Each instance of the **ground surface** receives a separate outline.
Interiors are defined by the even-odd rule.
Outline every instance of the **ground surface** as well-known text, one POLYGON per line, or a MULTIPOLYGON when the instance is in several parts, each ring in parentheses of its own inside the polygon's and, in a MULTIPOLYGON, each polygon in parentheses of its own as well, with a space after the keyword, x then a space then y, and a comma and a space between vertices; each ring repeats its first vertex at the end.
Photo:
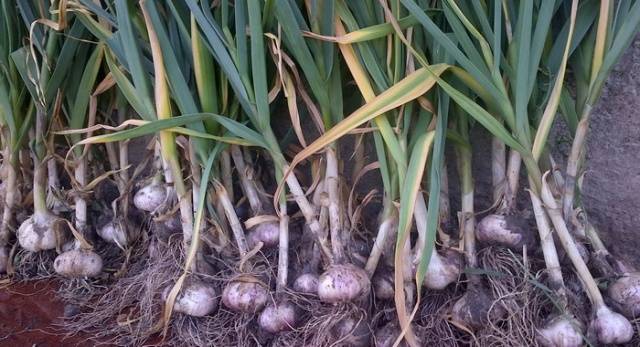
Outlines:
POLYGON ((592 221, 602 232, 605 243, 610 246, 612 252, 623 257, 640 269, 640 37, 639 35, 611 74, 603 92, 601 101, 597 106, 593 115, 588 140, 588 170, 584 180, 584 198, 592 221))
MULTIPOLYGON (((590 220, 598 229, 604 242, 612 253, 640 271, 640 35, 638 35, 618 64, 614 68, 604 88, 600 101, 596 106, 592 114, 587 141, 588 150, 586 172, 583 183, 583 197, 590 220)), ((478 126, 473 129, 473 141, 475 148, 485 149, 474 152, 474 176, 476 183, 476 210, 482 210, 491 206, 491 175, 490 158, 491 144, 488 134, 478 126)), ((559 115, 552 133, 552 144, 556 159, 564 166, 564 160, 568 155, 571 139, 567 134, 563 121, 559 115)), ((518 203, 520 210, 531 210, 528 196, 521 193, 518 203)), ((454 191, 456 195, 452 195, 454 205, 458 192, 454 191)), ((522 184, 527 184, 523 174, 522 184)), ((456 169, 449 167, 450 172, 456 169)))
POLYGON ((55 326, 60 323, 64 313, 64 305, 55 299, 55 283, 39 281, 15 284, 0 287, 0 346, 20 347, 25 346, 50 347, 65 346, 93 346, 82 337, 65 337, 63 332, 55 326))

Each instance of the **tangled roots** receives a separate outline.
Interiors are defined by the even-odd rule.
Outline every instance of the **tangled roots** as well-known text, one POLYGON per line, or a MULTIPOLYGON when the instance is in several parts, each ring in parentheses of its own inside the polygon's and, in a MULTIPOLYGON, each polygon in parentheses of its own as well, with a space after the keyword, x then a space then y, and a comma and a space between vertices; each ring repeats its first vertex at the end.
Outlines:
POLYGON ((271 346, 370 346, 372 333, 367 312, 357 305, 350 303, 346 303, 328 306, 316 302, 298 302, 299 306, 304 306, 304 312, 301 316, 300 325, 294 330, 280 334, 272 341, 271 346), (314 307, 313 311, 308 309, 314 307))
MULTIPOLYGON (((554 304, 554 293, 543 284, 545 280, 544 264, 540 261, 524 257, 502 247, 487 247, 478 253, 479 266, 483 271, 481 275, 492 300, 489 312, 498 311, 506 312, 500 319, 490 320, 474 331, 459 325, 449 319, 451 308, 464 293, 463 286, 450 286, 446 291, 429 291, 422 296, 421 309, 418 313, 415 328, 416 334, 423 345, 454 346, 466 345, 477 346, 537 346, 537 328, 547 321, 549 317, 557 314, 554 304)), ((569 308, 579 321, 588 322, 590 307, 578 280, 572 273, 566 273, 565 278, 569 308)), ((636 331, 640 325, 640 320, 635 322, 636 331)))
MULTIPOLYGON (((212 315, 201 317, 194 317, 182 314, 174 314, 171 323, 171 336, 164 342, 173 346, 246 346, 250 347, 257 346, 267 346, 298 345, 285 338, 281 334, 273 335, 259 329, 257 322, 258 314, 237 313, 221 305, 212 315)), ((286 296, 288 301, 294 303, 301 312, 303 307, 308 304, 292 296, 286 296)), ((290 331, 285 334, 295 335, 294 331, 290 331)), ((271 302, 274 298, 270 298, 271 302)))
POLYGON ((170 345, 175 346, 182 346, 186 345, 193 346, 246 346, 250 347, 263 345, 259 342, 259 337, 255 333, 255 323, 251 321, 251 315, 243 315, 221 308, 213 315, 202 317, 195 317, 182 314, 175 314, 172 319, 171 324, 171 337, 165 342, 170 345))
MULTIPOLYGON (((120 269, 117 276, 112 276, 108 290, 101 285, 100 279, 89 282, 81 280, 66 281, 62 291, 68 291, 66 299, 81 303, 73 316, 66 318, 62 326, 72 335, 82 332, 89 333, 94 343, 130 346, 142 345, 146 343, 153 344, 182 346, 186 345, 203 346, 217 345, 222 346, 236 345, 249 346, 262 346, 274 338, 258 330, 255 321, 257 314, 245 314, 232 312, 221 305, 211 314, 203 317, 194 317, 179 313, 174 309, 166 336, 160 336, 163 326, 161 320, 164 309, 163 293, 172 286, 183 271, 184 251, 180 234, 170 234, 167 242, 162 241, 164 237, 155 232, 150 238, 144 238, 137 247, 140 251, 128 259, 128 266, 122 268, 123 260, 112 262, 112 268, 120 269)), ((235 264, 226 264, 223 259, 215 259, 224 269, 217 273, 197 274, 197 277, 212 285, 216 293, 222 293, 222 288, 225 283, 238 275, 235 271, 235 264)), ((272 261, 272 254, 259 253, 261 258, 258 268, 251 270, 265 278, 267 287, 271 288, 269 281, 273 276, 276 262, 272 261)))
MULTIPOLYGON (((259 312, 247 314, 233 312, 221 304, 212 314, 202 317, 193 317, 174 312, 166 339, 160 340, 156 334, 161 331, 160 319, 163 309, 162 293, 182 273, 183 255, 182 244, 178 238, 166 243, 153 238, 142 242, 139 253, 131 256, 125 273, 107 286, 105 278, 90 280, 68 280, 62 283, 60 291, 66 301, 78 305, 72 316, 65 318, 64 327, 72 334, 82 331, 92 334, 95 343, 123 345, 140 345, 146 343, 179 346, 185 345, 202 346, 367 346, 379 343, 382 336, 373 333, 389 328, 392 336, 398 328, 392 324, 397 320, 392 302, 373 301, 374 308, 363 308, 362 303, 323 304, 317 296, 290 292, 269 295, 267 305, 285 300, 295 305, 298 316, 297 323, 292 329, 275 334, 260 330, 257 323, 259 312)), ((544 285, 543 264, 518 255, 508 249, 488 247, 478 254, 484 284, 492 299, 491 310, 499 309, 507 312, 502 319, 488 322, 475 331, 466 330, 450 320, 451 308, 464 292, 464 286, 450 286, 444 291, 425 291, 420 302, 420 309, 414 321, 414 331, 422 345, 452 346, 468 345, 489 346, 510 346, 537 345, 536 329, 555 313, 552 294, 544 285)), ((32 278, 36 276, 53 276, 52 262, 56 252, 29 253, 20 251, 14 258, 21 262, 21 278, 32 278)), ((569 308, 579 321, 587 321, 590 313, 578 279, 566 273, 565 280, 569 297, 569 308)), ((214 276, 202 275, 220 294, 225 283, 236 276, 233 263, 214 276)), ((254 274, 269 282, 274 277, 274 254, 260 254, 264 257, 254 274)), ((104 267, 111 269, 120 267, 124 260, 110 254, 114 249, 98 249, 110 263, 104 267)), ((640 319, 633 322, 636 329, 640 326, 640 319)), ((273 283, 264 283, 269 288, 273 289, 273 283)), ((634 344, 640 341, 636 333, 634 344)))
MULTIPOLYGON (((154 238, 151 242, 157 243, 164 250, 156 253, 155 257, 149 257, 147 252, 141 256, 139 260, 131 264, 126 273, 113 284, 109 290, 96 293, 86 299, 80 309, 80 313, 66 319, 63 326, 72 334, 82 331, 91 333, 97 341, 119 345, 140 345, 146 341, 159 330, 158 324, 163 308, 161 297, 163 289, 171 284, 181 271, 182 255, 181 242, 170 242, 166 244, 162 244, 154 238)), ((142 245, 143 249, 148 249, 147 245, 142 245)))
POLYGON ((418 314, 420 318, 417 322, 415 330, 417 335, 425 346, 458 347, 463 340, 465 336, 449 322, 447 318, 451 307, 460 295, 459 288, 451 288, 443 291, 427 291, 424 295, 421 301, 421 309, 418 314))
POLYGON ((541 283, 541 273, 532 273, 532 267, 539 268, 542 264, 532 264, 524 258, 507 249, 499 247, 489 247, 479 252, 479 260, 482 268, 487 271, 486 280, 494 300, 492 309, 496 309, 496 305, 500 305, 499 309, 507 312, 500 321, 489 320, 481 330, 476 332, 478 344, 484 346, 513 346, 536 345, 536 327, 540 326, 544 318, 548 317, 551 312, 546 310, 553 305, 540 287, 535 285, 541 283))
POLYGON ((630 321, 634 329, 635 333, 632 339, 628 344, 630 346, 640 346, 640 318, 636 318, 630 321))
POLYGON ((109 290, 114 290, 113 283, 114 285, 113 277, 117 277, 120 272, 127 270, 128 263, 136 264, 147 260, 147 255, 145 250, 141 247, 132 248, 133 253, 128 256, 123 251, 113 244, 99 242, 94 251, 102 257, 104 272, 101 276, 94 278, 61 278, 60 285, 56 293, 57 297, 61 298, 64 303, 78 307, 89 305, 89 301, 94 300, 98 297, 105 294, 109 290))
POLYGON ((553 307, 543 290, 536 286, 540 281, 541 274, 531 272, 531 268, 540 268, 541 264, 532 264, 510 250, 500 247, 488 247, 478 253, 479 266, 487 273, 482 276, 487 289, 488 296, 494 299, 490 302, 489 314, 494 311, 506 312, 501 319, 495 320, 490 319, 478 329, 473 331, 452 321, 450 317, 451 309, 464 293, 464 286, 452 286, 444 291, 429 291, 422 297, 421 304, 420 318, 416 323, 416 333, 424 345, 453 346, 465 345, 478 346, 512 346, 537 345, 536 336, 536 326, 548 315, 547 308, 553 307))
POLYGON ((14 271, 13 276, 17 281, 28 280, 42 280, 51 279, 57 276, 53 267, 53 262, 57 255, 56 251, 52 250, 37 252, 30 252, 18 247, 17 247, 13 256, 13 264, 12 264, 14 271))

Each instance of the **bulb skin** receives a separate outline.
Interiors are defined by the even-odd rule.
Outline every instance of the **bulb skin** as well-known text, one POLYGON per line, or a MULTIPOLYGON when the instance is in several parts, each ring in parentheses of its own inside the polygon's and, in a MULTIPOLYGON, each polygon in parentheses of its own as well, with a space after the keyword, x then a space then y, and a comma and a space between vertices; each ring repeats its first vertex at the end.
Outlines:
POLYGON ((433 290, 443 290, 450 284, 458 280, 461 273, 462 260, 459 254, 453 251, 448 251, 441 254, 437 251, 433 251, 423 283, 424 286, 433 290))
POLYGON ((633 336, 634 332, 633 327, 629 321, 622 315, 612 311, 612 310, 605 306, 597 308, 594 319, 591 321, 589 329, 591 334, 593 334, 600 343, 605 344, 620 344, 629 342, 633 336))
POLYGON ((524 245, 530 250, 536 246, 536 240, 531 229, 518 217, 509 215, 492 214, 483 218, 478 224, 475 231, 476 237, 481 244, 492 245, 498 245, 509 248, 516 251, 521 250, 524 245))
POLYGON ((614 303, 616 308, 628 318, 635 318, 640 316, 640 273, 636 272, 632 273, 628 273, 622 276, 611 283, 607 289, 607 293, 614 303))
POLYGON ((255 313, 261 310, 266 305, 268 297, 268 291, 266 287, 255 278, 251 278, 252 276, 246 275, 239 279, 233 280, 228 283, 223 290, 222 299, 224 305, 228 308, 236 312, 243 313, 255 313))
POLYGON ((332 331, 336 339, 341 341, 340 346, 361 347, 370 346, 371 331, 366 321, 366 318, 359 315, 354 315, 350 316, 346 316, 336 323, 332 329, 332 331))
POLYGON ((158 184, 152 184, 147 185, 138 190, 134 196, 133 201, 134 205, 139 209, 148 212, 154 212, 160 208, 165 201, 167 197, 167 190, 165 186, 158 184))
POLYGON ((94 277, 98 276, 102 273, 103 265, 102 257, 96 253, 90 250, 74 249, 58 255, 54 261, 54 270, 60 275, 65 277, 74 278, 94 277))
POLYGON ((127 247, 127 237, 126 232, 123 226, 119 223, 113 221, 106 224, 97 230, 98 235, 107 242, 113 243, 122 247, 127 247))
POLYGON ((293 287, 295 291, 300 293, 318 295, 318 281, 319 279, 317 275, 312 273, 304 273, 296 278, 294 282, 293 287))
POLYGON ((566 315, 561 315, 553 318, 544 326, 537 330, 537 342, 544 347, 579 347, 583 345, 584 327, 578 320, 573 317, 566 315))
POLYGON ((372 281, 375 297, 382 300, 390 300, 394 298, 395 291, 394 284, 394 280, 392 275, 387 273, 382 274, 378 274, 373 277, 372 281))
POLYGON ((248 243, 251 248, 255 247, 261 241, 265 247, 274 247, 278 246, 279 242, 279 224, 274 222, 265 222, 257 225, 248 233, 247 238, 248 243))
POLYGON ((273 334, 293 329, 295 327, 297 314, 295 305, 289 302, 284 301, 266 306, 260 314, 258 318, 258 323, 261 328, 266 331, 273 334))
POLYGON ((368 274, 362 269, 352 264, 341 264, 329 266, 325 272, 320 276, 318 284, 318 295, 321 301, 329 303, 349 302, 361 298, 365 297, 370 293, 371 285, 368 274))
MULTIPOLYGON (((200 280, 189 280, 184 284, 175 300, 173 310, 180 313, 195 317, 203 317, 209 315, 217 308, 218 304, 217 292, 212 286, 205 282, 200 280)), ((167 287, 163 294, 163 298, 165 301, 172 287, 167 287)))
POLYGON ((461 298, 453 305, 451 315, 453 320, 461 323, 471 328, 478 329, 484 326, 489 320, 494 321, 502 318, 506 313, 500 304, 493 305, 493 300, 491 296, 483 286, 469 286, 461 298))
POLYGON ((49 212, 42 213, 36 213, 24 221, 20 226, 17 232, 18 241, 21 247, 28 251, 33 252, 55 249, 57 243, 56 234, 53 228, 56 218, 54 215, 49 212))

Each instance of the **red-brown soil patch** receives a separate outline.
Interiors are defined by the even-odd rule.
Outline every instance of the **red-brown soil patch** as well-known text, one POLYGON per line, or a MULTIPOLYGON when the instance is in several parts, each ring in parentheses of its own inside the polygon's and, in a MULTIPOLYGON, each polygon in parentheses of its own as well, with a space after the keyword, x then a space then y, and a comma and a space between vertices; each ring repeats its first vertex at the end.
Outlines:
POLYGON ((65 336, 64 332, 59 325, 63 320, 65 305, 56 298, 55 293, 58 284, 52 281, 30 281, 0 285, 0 346, 14 346, 18 347, 25 346, 51 347, 58 346, 90 346, 95 345, 83 337, 71 337, 65 336))

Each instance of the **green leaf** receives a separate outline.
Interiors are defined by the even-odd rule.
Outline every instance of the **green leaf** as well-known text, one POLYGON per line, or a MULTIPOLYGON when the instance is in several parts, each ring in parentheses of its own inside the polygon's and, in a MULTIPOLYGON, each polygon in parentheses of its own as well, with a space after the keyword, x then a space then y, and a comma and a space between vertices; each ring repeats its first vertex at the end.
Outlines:
MULTIPOLYGON (((249 145, 258 146, 267 148, 261 135, 239 123, 219 115, 207 113, 198 113, 194 114, 178 116, 165 119, 149 121, 143 121, 144 124, 131 129, 124 130, 112 133, 94 136, 81 141, 76 145, 82 145, 92 143, 101 143, 121 141, 147 135, 155 134, 161 131, 170 131, 187 135, 219 141, 232 144, 249 145), (207 119, 211 119, 220 123, 231 133, 239 137, 241 139, 230 137, 218 136, 179 127, 194 123, 203 121, 207 119)), ((70 133, 67 131, 63 131, 58 134, 65 134, 70 133)))
POLYGON ((416 3, 414 0, 400 0, 409 11, 422 25, 425 29, 447 52, 451 56, 481 84, 485 87, 493 98, 499 102, 503 101, 505 97, 489 78, 486 73, 479 69, 473 61, 458 49, 455 43, 438 27, 416 3))
POLYGON ((9 98, 9 92, 8 85, 3 74, 0 74, 0 120, 3 126, 6 125, 8 128, 10 134, 15 134, 17 130, 15 120, 16 116, 13 111, 13 106, 9 98))
MULTIPOLYGON (((180 67, 185 64, 173 53, 177 50, 172 45, 163 24, 166 19, 161 19, 154 2, 146 1, 143 5, 147 11, 154 30, 158 38, 167 76, 167 81, 171 91, 172 99, 174 99, 181 113, 186 114, 193 114, 199 111, 197 107, 190 88, 180 67)), ((194 146, 200 160, 204 161, 207 158, 210 144, 202 139, 198 139, 194 142, 194 146)), ((188 124, 188 127, 196 131, 201 132, 205 131, 204 125, 200 122, 196 122, 188 124)))
POLYGON ((494 1, 493 22, 494 20, 493 35, 493 54, 494 52, 492 71, 498 71, 500 66, 502 49, 502 14, 501 3, 498 1, 494 1))
MULTIPOLYGON (((388 77, 383 73, 383 69, 380 64, 381 60, 376 57, 373 46, 371 42, 362 42, 355 46, 363 63, 375 84, 377 94, 387 89, 391 83, 388 77)), ((351 30, 352 33, 357 31, 359 28, 358 24, 348 9, 339 2, 339 6, 337 7, 337 11, 341 19, 345 24, 348 30, 351 30)), ((393 28, 389 25, 391 32, 393 32, 393 28)), ((346 45, 349 42, 345 42, 346 45)), ((350 35, 351 33, 345 34, 350 35)))
POLYGON ((454 30, 456 38, 472 61, 477 62, 478 66, 485 74, 489 75, 492 73, 488 70, 494 65, 492 61, 493 57, 489 44, 478 30, 473 25, 460 9, 455 2, 451 0, 447 0, 443 5, 445 15, 448 20, 448 22, 454 30), (465 30, 463 30, 466 28, 476 40, 480 46, 480 51, 478 51, 471 41, 465 30), (486 65, 480 63, 484 61, 486 65))
MULTIPOLYGON (((395 271, 394 281, 395 283, 395 301, 398 312, 399 319, 407 323, 409 317, 406 316, 404 286, 404 274, 405 262, 410 262, 412 259, 406 259, 403 255, 403 251, 404 245, 408 239, 413 217, 417 195, 423 193, 419 192, 430 149, 435 133, 431 131, 419 136, 412 151, 406 177, 402 186, 399 214, 398 217, 398 232, 396 240, 394 263, 395 271)), ((433 194, 437 196, 440 194, 433 194)))
MULTIPOLYGON (((593 0, 581 1, 579 6, 570 53, 571 55, 581 42, 593 24, 598 13, 599 1, 593 0)), ((546 64, 550 71, 557 71, 561 63, 565 45, 569 30, 570 23, 567 15, 565 23, 560 31, 556 36, 557 38, 550 51, 546 64)), ((568 15, 568 5, 567 7, 567 13, 568 15)))
MULTIPOLYGON (((153 1, 144 1, 145 8, 148 12, 154 30, 157 34, 167 75, 167 81, 170 87, 172 96, 179 108, 181 113, 186 114, 191 114, 196 113, 198 109, 191 93, 190 88, 180 68, 181 64, 174 52, 177 48, 172 46, 168 35, 163 23, 166 22, 166 19, 161 18, 153 1)), ((204 129, 200 127, 200 131, 204 129)))
POLYGON ((249 1, 248 5, 249 23, 251 35, 251 68, 253 80, 254 95, 257 111, 257 116, 254 124, 258 129, 263 130, 270 127, 270 116, 268 98, 268 89, 265 60, 264 38, 262 28, 261 8, 258 1, 249 1))
POLYGON ((544 48, 551 25, 551 21, 553 17, 554 11, 556 8, 556 0, 552 1, 542 1, 539 9, 537 13, 537 20, 534 27, 534 31, 531 43, 530 52, 529 82, 528 95, 531 95, 535 85, 536 79, 535 77, 539 70, 544 48))
MULTIPOLYGON (((327 37, 317 36, 312 33, 308 33, 312 37, 316 37, 326 39, 332 42, 336 42, 345 44, 358 43, 362 43, 382 38, 390 34, 393 34, 394 30, 391 23, 381 23, 354 30, 344 35, 333 37, 327 37)), ((402 30, 415 26, 419 22, 411 15, 398 19, 398 24, 402 30)), ((342 1, 337 4, 336 11, 344 21, 348 18, 352 20, 348 27, 356 23, 354 18, 350 15, 346 18, 346 11, 350 11, 342 5, 342 1)))
POLYGON ((131 75, 136 91, 140 98, 151 105, 151 94, 148 83, 148 75, 142 65, 141 51, 139 42, 135 37, 131 21, 132 17, 129 11, 128 2, 124 1, 116 1, 117 19, 118 27, 120 34, 120 39, 126 58, 126 64, 131 75))
POLYGON ((70 122, 69 124, 71 128, 80 128, 84 126, 90 97, 101 65, 104 52, 104 45, 99 44, 94 50, 86 64, 78 89, 70 114, 70 122))
POLYGON ((40 102, 41 99, 36 89, 35 80, 36 72, 36 68, 27 47, 23 47, 10 54, 12 60, 17 70, 32 98, 39 108, 45 107, 40 102))
POLYGON ((328 130, 320 137, 296 155, 291 164, 291 168, 295 165, 359 126, 372 119, 390 110, 394 109, 419 97, 425 93, 433 87, 439 75, 448 69, 449 65, 444 64, 433 65, 429 70, 422 68, 417 70, 400 81, 381 94, 377 96, 355 111, 345 119, 328 130))
POLYGON ((128 79, 116 64, 111 54, 107 53, 106 58, 107 64, 113 77, 117 84, 122 94, 133 108, 143 120, 151 121, 156 119, 155 109, 148 99, 143 96, 138 94, 135 87, 128 79))
MULTIPOLYGON (((321 106, 326 111, 329 107, 330 102, 327 91, 327 85, 324 80, 303 37, 303 33, 295 19, 296 18, 295 11, 296 11, 288 0, 276 0, 275 9, 275 14, 284 33, 285 42, 301 68, 305 75, 313 93, 321 106)), ((326 118, 326 113, 322 115, 326 118)))
MULTIPOLYGON (((85 124, 88 106, 97 76, 101 66, 104 53, 104 46, 100 43, 94 50, 86 63, 78 88, 78 91, 72 103, 73 105, 70 112, 69 127, 77 129, 78 128, 82 128, 85 124)), ((71 135, 72 143, 77 143, 80 139, 80 137, 76 135, 71 135)))
POLYGON ((532 154, 535 160, 539 160, 543 150, 548 141, 548 135, 554 121, 557 111, 558 105, 560 101, 563 89, 563 85, 571 41, 573 34, 575 21, 577 13, 578 0, 572 0, 571 24, 569 32, 569 37, 566 41, 564 55, 558 72, 555 79, 541 119, 536 132, 532 148, 532 154))
POLYGON ((564 116, 568 126, 572 134, 576 132, 578 121, 579 123, 579 117, 576 111, 575 106, 575 102, 571 96, 565 85, 562 90, 559 107, 561 111, 564 116))
POLYGON ((529 101, 529 78, 533 79, 534 75, 529 77, 530 67, 530 58, 532 22, 533 12, 533 1, 521 1, 519 7, 519 12, 516 30, 513 40, 516 45, 515 70, 516 69, 515 81, 512 85, 512 93, 515 97, 515 104, 516 126, 515 131, 518 136, 527 146, 530 141, 527 105, 529 101))
MULTIPOLYGON (((239 72, 243 79, 248 79, 250 75, 249 72, 249 51, 246 31, 247 23, 247 0, 238 0, 234 7, 234 16, 236 32, 235 31, 236 51, 236 59, 239 72)), ((250 89, 247 85, 246 89, 250 89)))
POLYGON ((591 89, 589 100, 589 105, 594 105, 601 92, 602 87, 612 68, 633 40, 640 27, 640 2, 635 1, 628 13, 620 14, 625 17, 609 49, 605 52, 605 56, 604 60, 591 89))
POLYGON ((70 39, 65 40, 59 53, 58 54, 56 64, 50 78, 49 79, 45 91, 45 100, 53 100, 61 87, 65 79, 69 77, 71 68, 76 68, 79 66, 72 64, 76 61, 78 49, 82 40, 87 38, 84 34, 86 31, 84 26, 81 22, 77 21, 72 26, 70 30, 67 34, 70 38, 70 39))
POLYGON ((218 65, 224 73, 236 95, 240 104, 245 112, 250 115, 256 115, 256 110, 252 105, 238 70, 227 49, 224 41, 221 36, 220 31, 216 24, 210 21, 205 15, 202 10, 197 4, 195 0, 185 0, 204 35, 207 39, 207 47, 218 62, 218 65))
POLYGON ((111 25, 116 25, 116 19, 112 14, 107 11, 106 11, 94 1, 92 0, 80 0, 83 6, 84 6, 99 17, 103 19, 109 23, 111 25))
POLYGON ((433 151, 430 170, 429 181, 429 193, 427 216, 427 226, 425 243, 421 254, 422 256, 418 265, 416 276, 416 280, 417 288, 421 288, 425 277, 434 247, 437 229, 439 224, 440 202, 440 195, 442 179, 441 178, 444 160, 444 153, 446 141, 449 107, 449 101, 448 96, 444 93, 439 94, 438 111, 438 115, 434 137, 433 151))
POLYGON ((496 137, 512 148, 521 153, 527 153, 526 148, 519 143, 504 127, 495 117, 471 99, 442 79, 438 78, 438 85, 449 94, 452 99, 496 137))
MULTIPOLYGON (((214 61, 209 51, 205 49, 203 41, 194 18, 192 15, 191 24, 191 32, 193 64, 197 90, 202 111, 209 113, 219 113, 217 82, 216 84, 214 61)), ((210 133, 215 133, 217 129, 216 123, 204 123, 210 133)))

